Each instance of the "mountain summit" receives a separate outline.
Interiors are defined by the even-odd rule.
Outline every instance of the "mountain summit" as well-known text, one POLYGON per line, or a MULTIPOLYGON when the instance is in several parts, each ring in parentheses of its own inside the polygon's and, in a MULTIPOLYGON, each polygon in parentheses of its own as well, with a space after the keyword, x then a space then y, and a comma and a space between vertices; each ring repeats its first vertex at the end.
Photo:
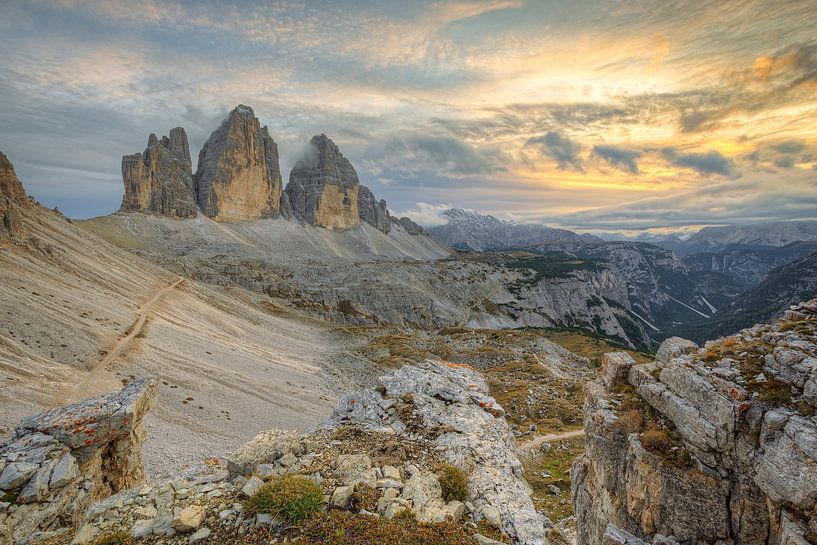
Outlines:
POLYGON ((342 154, 336 144, 324 134, 313 137, 305 154, 297 161, 290 174, 290 179, 282 199, 282 208, 296 218, 308 224, 331 228, 347 228, 354 227, 360 223, 358 208, 359 178, 353 166, 342 154))
POLYGON ((201 150, 195 179, 198 203, 202 211, 208 216, 219 221, 248 221, 275 216, 279 209, 279 200, 281 196, 281 179, 277 146, 270 135, 267 126, 262 127, 251 107, 240 105, 231 111, 227 119, 211 135, 201 150))
POLYGON ((156 212, 169 216, 192 217, 198 215, 192 173, 192 166, 187 135, 183 128, 177 127, 160 140, 152 133, 148 139, 148 145, 144 152, 122 157, 122 173, 125 190, 121 210, 138 210, 156 212))
POLYGON ((517 246, 527 246, 545 242, 566 242, 597 241, 597 238, 589 235, 579 235, 569 230, 550 228, 540 224, 521 224, 506 220, 501 220, 489 215, 484 215, 472 210, 453 208, 443 212, 448 220, 447 224, 429 229, 428 233, 438 241, 453 248, 464 250, 482 251, 517 246))

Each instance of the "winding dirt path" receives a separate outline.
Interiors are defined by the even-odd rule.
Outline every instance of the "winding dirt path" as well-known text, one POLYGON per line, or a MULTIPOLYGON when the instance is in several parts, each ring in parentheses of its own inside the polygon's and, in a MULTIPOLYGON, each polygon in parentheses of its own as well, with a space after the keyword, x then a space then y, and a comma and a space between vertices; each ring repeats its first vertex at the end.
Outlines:
POLYGON ((584 429, 579 429, 561 433, 542 435, 532 439, 523 442, 518 445, 518 450, 525 451, 532 449, 537 448, 543 444, 553 442, 584 436, 584 429))
POLYGON ((134 338, 142 332, 148 318, 155 304, 159 302, 165 294, 174 290, 184 282, 185 278, 178 278, 174 282, 158 291, 146 302, 138 308, 136 318, 126 334, 118 339, 108 353, 91 366, 90 371, 76 387, 66 396, 59 396, 65 398, 58 400, 58 404, 62 404, 75 402, 87 397, 89 386, 97 382, 106 371, 109 364, 122 354, 134 338))

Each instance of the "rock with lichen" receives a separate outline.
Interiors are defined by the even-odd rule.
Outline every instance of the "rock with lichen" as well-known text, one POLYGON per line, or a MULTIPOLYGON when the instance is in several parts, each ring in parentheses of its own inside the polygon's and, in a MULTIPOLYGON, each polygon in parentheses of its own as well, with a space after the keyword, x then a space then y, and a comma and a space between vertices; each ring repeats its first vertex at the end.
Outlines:
POLYGON ((781 321, 752 327, 699 348, 676 337, 663 342, 655 362, 627 367, 616 363, 620 358, 608 356, 602 378, 585 386, 585 421, 586 453, 575 461, 571 474, 579 544, 652 542, 761 544, 800 542, 817 527, 817 421, 814 416, 817 406, 813 385, 817 383, 817 299, 793 307, 781 321))
POLYGON ((0 446, 0 487, 5 505, 0 511, 0 543, 21 543, 47 536, 53 532, 66 531, 78 523, 91 502, 145 482, 140 449, 145 438, 143 419, 155 401, 157 384, 155 380, 144 378, 135 380, 118 392, 102 395, 25 418, 18 426, 9 440, 0 446))

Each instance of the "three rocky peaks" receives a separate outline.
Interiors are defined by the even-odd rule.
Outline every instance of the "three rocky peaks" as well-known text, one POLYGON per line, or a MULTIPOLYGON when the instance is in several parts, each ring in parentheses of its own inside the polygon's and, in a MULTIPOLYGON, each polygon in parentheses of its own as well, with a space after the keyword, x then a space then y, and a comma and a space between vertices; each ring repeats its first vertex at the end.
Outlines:
POLYGON ((387 234, 395 223, 411 234, 419 234, 423 230, 408 218, 392 218, 383 199, 378 201, 367 187, 361 185, 356 171, 332 140, 323 134, 312 137, 308 152, 294 164, 286 189, 282 188, 278 149, 266 126, 262 126, 250 107, 239 104, 210 136, 200 151, 197 169, 193 174, 187 135, 182 127, 173 128, 168 136, 160 139, 151 133, 145 152, 122 157, 122 172, 125 189, 122 211, 146 211, 174 217, 193 218, 200 212, 217 221, 228 222, 250 221, 281 216, 298 220, 306 224, 333 229, 354 228, 363 221, 387 234))

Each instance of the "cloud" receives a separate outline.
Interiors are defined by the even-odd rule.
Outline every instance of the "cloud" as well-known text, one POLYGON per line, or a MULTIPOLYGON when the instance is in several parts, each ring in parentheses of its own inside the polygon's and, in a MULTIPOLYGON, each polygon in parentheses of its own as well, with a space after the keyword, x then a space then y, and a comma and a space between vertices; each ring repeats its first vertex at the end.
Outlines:
POLYGON ((569 168, 579 171, 583 171, 582 161, 579 156, 582 146, 561 133, 550 131, 541 136, 532 138, 527 141, 527 146, 536 146, 544 155, 556 160, 559 169, 563 170, 569 168))
POLYGON ((790 156, 783 156, 777 158, 773 161, 774 165, 780 168, 790 169, 794 167, 796 162, 794 158, 790 156))
POLYGON ((705 153, 694 153, 680 154, 673 148, 666 148, 661 152, 664 156, 672 165, 683 168, 690 168, 695 170, 705 176, 716 174, 727 176, 733 174, 733 162, 716 150, 711 150, 705 153))
POLYGON ((551 219, 566 227, 579 227, 600 230, 678 228, 691 225, 734 224, 782 220, 813 219, 817 210, 817 195, 813 173, 807 172, 792 174, 784 185, 780 183, 779 173, 765 172, 747 175, 738 180, 728 180, 669 196, 648 198, 615 206, 597 208, 551 219))
POLYGON ((634 174, 638 173, 637 159, 641 156, 641 152, 626 149, 608 145, 594 145, 592 154, 603 159, 612 165, 626 170, 634 174))
POLYGON ((789 141, 782 142, 773 146, 774 150, 780 153, 797 153, 801 151, 805 148, 805 143, 797 140, 787 140, 789 141))
POLYGON ((497 148, 488 146, 477 147, 466 142, 446 136, 416 135, 394 135, 383 143, 377 143, 367 146, 363 152, 369 162, 383 170, 396 170, 408 176, 415 176, 429 172, 455 177, 491 174, 505 170, 509 158, 497 148))
POLYGON ((448 222, 445 212, 452 207, 446 204, 430 204, 422 202, 418 202, 414 207, 406 210, 392 212, 392 215, 398 217, 407 216, 420 225, 427 228, 445 224, 448 222))

